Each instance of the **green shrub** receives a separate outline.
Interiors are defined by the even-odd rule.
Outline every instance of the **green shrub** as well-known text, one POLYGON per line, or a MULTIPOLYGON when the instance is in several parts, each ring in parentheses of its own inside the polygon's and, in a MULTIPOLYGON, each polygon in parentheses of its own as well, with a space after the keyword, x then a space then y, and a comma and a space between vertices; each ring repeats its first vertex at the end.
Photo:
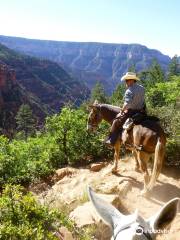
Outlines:
POLYGON ((166 160, 168 164, 173 165, 180 166, 180 120, 179 122, 180 117, 180 113, 179 109, 175 108, 171 105, 167 105, 167 106, 153 108, 149 108, 149 114, 152 114, 159 117, 160 119, 161 124, 165 132, 167 137, 166 152, 166 160))
POLYGON ((179 167, 180 167, 180 141, 178 141, 175 139, 168 139, 167 146, 166 150, 167 156, 166 160, 168 165, 173 165, 179 167))
POLYGON ((61 113, 47 118, 46 128, 46 132, 38 135, 34 137, 30 137, 26 140, 18 139, 20 140, 15 139, 10 142, 7 138, 0 136, 0 184, 11 183, 28 183, 50 174, 56 169, 66 164, 75 164, 83 162, 81 161, 93 160, 110 156, 108 155, 113 153, 103 145, 102 141, 107 133, 108 127, 106 123, 102 123, 96 133, 90 133, 86 132, 87 116, 81 109, 77 110, 68 108, 64 108, 61 113))
POLYGON ((71 231, 76 239, 83 240, 89 240, 91 239, 88 233, 84 230, 78 229, 75 225, 65 214, 55 210, 50 209, 46 206, 43 206, 38 203, 35 198, 31 193, 26 193, 24 189, 20 185, 15 185, 7 184, 4 188, 0 197, 0 240, 54 240, 58 239, 54 233, 59 231, 57 230, 62 226, 64 226, 71 231))
POLYGON ((16 240, 22 240, 26 239, 33 240, 58 239, 52 234, 56 229, 60 223, 65 221, 64 216, 54 211, 49 211, 47 207, 42 206, 37 203, 34 197, 30 193, 24 194, 22 187, 18 186, 10 185, 6 185, 0 198, 0 239, 7 240, 11 239, 16 240))
POLYGON ((49 175, 53 171, 54 167, 53 152, 55 152, 55 144, 53 144, 53 139, 48 138, 44 136, 33 138, 28 138, 27 141, 21 140, 14 140, 11 142, 8 141, 6 137, 0 136, 0 183, 3 184, 7 182, 14 183, 30 182, 43 176, 49 175))
POLYGON ((107 135, 107 128, 108 130, 107 124, 104 123, 100 125, 99 131, 94 134, 92 133, 88 133, 86 129, 87 121, 87 116, 82 109, 77 110, 68 108, 62 108, 61 114, 57 115, 57 114, 51 117, 47 118, 46 127, 48 133, 56 139, 56 141, 59 145, 59 155, 62 162, 72 164, 80 162, 90 157, 94 159, 107 155, 110 152, 102 145, 102 140, 105 136, 105 131, 107 135))
POLYGON ((180 97, 180 91, 179 93, 180 85, 180 77, 175 77, 175 76, 171 78, 171 81, 162 82, 158 82, 154 84, 156 85, 150 87, 147 92, 147 100, 152 107, 155 107, 160 106, 158 107, 164 106, 171 105, 175 106, 177 102, 180 97))
POLYGON ((14 168, 15 166, 14 156, 11 155, 11 149, 9 144, 9 140, 3 136, 0 136, 0 185, 1 185, 9 180, 9 177, 15 174, 14 168))

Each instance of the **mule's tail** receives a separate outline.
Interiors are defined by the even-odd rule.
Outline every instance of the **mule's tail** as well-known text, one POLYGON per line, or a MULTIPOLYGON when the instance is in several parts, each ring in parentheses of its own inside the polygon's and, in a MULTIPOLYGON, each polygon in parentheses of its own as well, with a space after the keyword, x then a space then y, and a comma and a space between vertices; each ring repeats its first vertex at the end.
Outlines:
POLYGON ((161 171, 164 159, 165 153, 165 142, 163 138, 164 137, 158 137, 158 138, 155 149, 154 162, 152 173, 149 184, 148 183, 147 189, 150 190, 152 189, 155 184, 158 177, 161 171))

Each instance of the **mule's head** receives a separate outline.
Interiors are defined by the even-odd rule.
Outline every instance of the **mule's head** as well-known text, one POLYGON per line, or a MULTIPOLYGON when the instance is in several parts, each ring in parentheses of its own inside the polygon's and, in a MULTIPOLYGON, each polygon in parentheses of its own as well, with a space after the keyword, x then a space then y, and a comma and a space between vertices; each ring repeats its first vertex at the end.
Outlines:
POLYGON ((165 230, 175 217, 176 216, 179 198, 175 198, 170 201, 163 206, 154 216, 147 220, 143 219, 142 217, 138 215, 137 211, 131 215, 124 215, 118 211, 115 207, 101 199, 94 193, 89 186, 88 191, 89 197, 94 206, 101 217, 103 218, 105 222, 109 224, 112 229, 113 233, 112 240, 154 240, 156 237, 156 233, 165 230))
POLYGON ((99 124, 102 120, 101 107, 97 100, 95 100, 95 102, 91 105, 89 106, 90 110, 89 117, 88 115, 87 130, 90 131, 96 131, 97 128, 99 124))

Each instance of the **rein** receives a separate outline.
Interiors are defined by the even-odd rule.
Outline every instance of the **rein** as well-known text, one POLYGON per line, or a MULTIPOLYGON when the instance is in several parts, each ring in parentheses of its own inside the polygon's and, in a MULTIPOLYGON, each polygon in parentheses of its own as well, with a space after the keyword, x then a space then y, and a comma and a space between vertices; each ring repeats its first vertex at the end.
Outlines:
MULTIPOLYGON (((139 225, 137 226, 141 228, 138 228, 142 230, 140 233, 142 233, 147 239, 148 240, 153 240, 149 232, 148 231, 146 232, 144 231, 144 227, 141 225, 139 225)), ((125 226, 127 227, 122 228, 118 231, 114 237, 114 240, 116 240, 119 233, 125 230, 130 228, 130 226, 125 226)), ((137 233, 139 232, 136 232, 136 234, 139 235, 137 233)), ((137 227, 136 231, 138 230, 138 229, 137 227)))
MULTIPOLYGON (((102 116, 101 111, 101 105, 98 105, 98 109, 97 114, 98 114, 98 118, 100 118, 101 114, 102 116)), ((97 125, 96 124, 92 124, 91 123, 92 127, 97 127, 97 125)))
MULTIPOLYGON (((110 105, 104 104, 98 104, 97 108, 98 110, 98 117, 101 116, 102 118, 103 119, 109 123, 110 124, 112 124, 113 120, 115 119, 117 114, 119 114, 119 112, 117 112, 112 108, 114 107, 107 107, 110 105), (106 107, 107 111, 110 111, 109 115, 114 114, 116 115, 113 117, 112 116, 110 117, 110 115, 108 118, 104 116, 104 114, 102 112, 102 108, 105 109, 106 107), (108 120, 109 117, 111 118, 113 118, 108 120)), ((105 113, 105 110, 104 111, 105 113)))

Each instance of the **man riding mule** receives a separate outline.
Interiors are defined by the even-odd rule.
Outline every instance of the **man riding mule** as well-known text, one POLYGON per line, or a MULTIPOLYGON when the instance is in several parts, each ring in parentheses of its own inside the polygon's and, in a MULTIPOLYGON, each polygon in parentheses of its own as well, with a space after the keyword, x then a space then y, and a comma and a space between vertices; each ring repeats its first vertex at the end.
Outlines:
POLYGON ((139 170, 143 173, 144 179, 144 189, 141 193, 145 194, 152 189, 161 171, 162 166, 164 159, 165 152, 166 138, 165 134, 158 122, 153 120, 147 116, 139 123, 134 125, 131 129, 122 131, 122 126, 125 121, 128 117, 133 117, 136 112, 140 113, 144 112, 144 91, 143 87, 136 83, 137 78, 135 74, 131 73, 127 73, 122 79, 126 79, 127 83, 128 88, 125 95, 125 102, 122 109, 118 107, 106 104, 101 104, 96 101, 90 106, 91 110, 88 119, 87 129, 95 131, 99 124, 103 119, 112 125, 110 134, 110 138, 108 139, 107 143, 113 144, 115 152, 114 153, 114 165, 111 172, 118 172, 118 164, 120 148, 123 143, 127 149, 132 150, 135 160, 136 166, 135 170, 139 170), (152 157, 154 157, 154 164, 151 177, 147 168, 147 161, 152 157), (127 81, 127 78, 131 78, 131 81, 127 81))
POLYGON ((143 86, 136 83, 139 79, 136 75, 136 74, 131 72, 127 72, 121 79, 121 80, 126 82, 126 85, 127 89, 125 93, 124 99, 124 103, 120 113, 118 114, 112 124, 110 132, 109 137, 104 143, 113 145, 115 144, 121 129, 122 132, 122 127, 126 120, 134 115, 138 113, 145 114, 145 91, 143 86))

